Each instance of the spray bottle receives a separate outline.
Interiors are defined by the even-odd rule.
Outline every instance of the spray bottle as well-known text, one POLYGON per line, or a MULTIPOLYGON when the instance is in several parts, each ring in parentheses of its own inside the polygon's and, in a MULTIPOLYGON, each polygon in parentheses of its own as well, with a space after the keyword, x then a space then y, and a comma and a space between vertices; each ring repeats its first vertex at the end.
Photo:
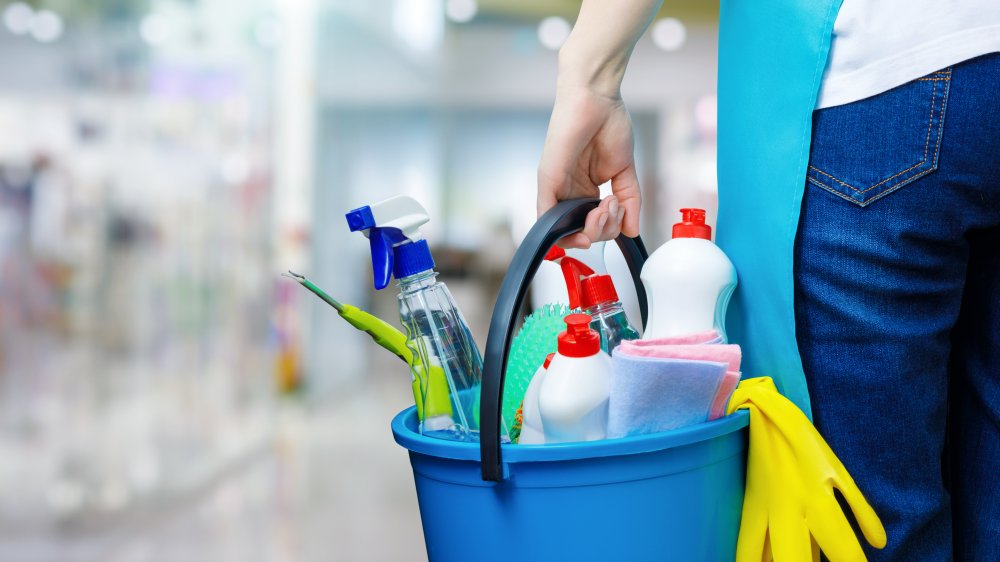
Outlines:
POLYGON ((610 275, 606 273, 599 273, 581 261, 567 255, 565 251, 557 246, 553 246, 544 259, 560 264, 563 273, 572 310, 585 313, 593 317, 591 328, 599 334, 601 339, 601 349, 609 354, 621 341, 639 339, 640 335, 630 322, 620 300, 610 275))
MULTIPOLYGON (((447 428, 421 426, 421 431, 426 435, 447 439, 478 441, 478 405, 482 373, 482 358, 473 340, 469 327, 445 284, 436 280, 437 275, 427 242, 420 234, 419 228, 430 220, 424 208, 415 200, 406 196, 397 196, 381 202, 353 210, 345 215, 351 232, 362 232, 370 241, 375 289, 380 290, 388 286, 392 276, 399 281, 399 301, 400 321, 407 336, 407 344, 423 365, 439 365, 444 369, 452 411, 453 424, 447 428)), ((422 383, 421 392, 436 391, 422 383)), ((425 396, 424 405, 433 402, 434 398, 425 396)), ((426 380, 422 373, 416 372, 413 376, 426 380)))

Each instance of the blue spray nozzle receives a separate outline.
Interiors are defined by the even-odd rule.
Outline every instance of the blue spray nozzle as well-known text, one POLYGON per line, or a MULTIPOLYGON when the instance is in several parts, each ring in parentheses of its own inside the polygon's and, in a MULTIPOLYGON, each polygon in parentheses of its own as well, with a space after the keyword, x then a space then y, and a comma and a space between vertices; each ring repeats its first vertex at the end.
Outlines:
POLYGON ((347 213, 346 217, 349 228, 352 232, 361 232, 369 238, 374 278, 374 286, 378 291, 387 287, 393 275, 400 278, 431 269, 434 265, 425 241, 421 239, 418 228, 429 220, 425 210, 418 202, 408 196, 398 196, 378 203, 357 208, 347 213))
POLYGON ((365 206, 352 210, 345 215, 351 232, 362 231, 372 228, 376 226, 374 217, 370 206, 365 206))

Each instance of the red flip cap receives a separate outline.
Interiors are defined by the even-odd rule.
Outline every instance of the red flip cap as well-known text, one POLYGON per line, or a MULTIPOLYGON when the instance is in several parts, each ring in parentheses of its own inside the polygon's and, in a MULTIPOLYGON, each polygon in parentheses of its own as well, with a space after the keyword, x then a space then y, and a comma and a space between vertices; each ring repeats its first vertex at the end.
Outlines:
POLYGON ((589 276, 582 280, 581 287, 581 304, 582 308, 587 309, 600 304, 613 303, 618 302, 619 298, 610 275, 603 274, 589 276))
POLYGON ((673 224, 672 233, 672 238, 699 238, 707 240, 711 240, 711 227, 705 223, 706 215, 706 211, 702 209, 692 208, 684 208, 679 210, 682 214, 682 222, 673 224))
POLYGON ((600 352, 600 337, 598 333, 590 328, 591 316, 584 314, 571 314, 563 318, 568 329, 558 335, 558 353, 566 357, 590 357, 600 352))

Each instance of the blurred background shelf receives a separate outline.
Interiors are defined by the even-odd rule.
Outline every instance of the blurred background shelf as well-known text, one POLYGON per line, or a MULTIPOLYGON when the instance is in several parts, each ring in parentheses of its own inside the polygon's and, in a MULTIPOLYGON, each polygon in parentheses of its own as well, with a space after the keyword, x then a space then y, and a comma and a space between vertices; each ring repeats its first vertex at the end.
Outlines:
MULTIPOLYGON (((344 211, 401 192, 421 199, 433 217, 426 231, 438 264, 482 347, 494 295, 514 249, 534 220, 535 174, 553 98, 558 50, 580 4, 571 0, 36 0, 0 0, 0 455, 0 561, 415 560, 425 556, 407 455, 392 442, 388 420, 411 401, 408 372, 279 273, 290 268, 304 272, 335 296, 391 320, 397 316, 392 292, 373 293, 366 244, 346 232, 344 211)), ((623 89, 635 125, 637 160, 644 192, 643 236, 652 247, 664 240, 679 206, 715 207, 715 68, 718 2, 669 1, 638 46, 623 89)))

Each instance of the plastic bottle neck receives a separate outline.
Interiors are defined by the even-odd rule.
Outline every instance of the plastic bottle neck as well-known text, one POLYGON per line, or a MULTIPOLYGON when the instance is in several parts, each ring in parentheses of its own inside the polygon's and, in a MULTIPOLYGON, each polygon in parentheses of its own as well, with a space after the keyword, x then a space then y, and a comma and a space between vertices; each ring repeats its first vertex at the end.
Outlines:
POLYGON ((584 313, 588 314, 594 317, 604 317, 613 315, 624 311, 622 304, 616 301, 606 301, 608 302, 599 303, 584 310, 584 313))
POLYGON ((399 287, 402 292, 408 292, 427 287, 435 284, 438 273, 432 269, 430 269, 399 279, 399 287))

